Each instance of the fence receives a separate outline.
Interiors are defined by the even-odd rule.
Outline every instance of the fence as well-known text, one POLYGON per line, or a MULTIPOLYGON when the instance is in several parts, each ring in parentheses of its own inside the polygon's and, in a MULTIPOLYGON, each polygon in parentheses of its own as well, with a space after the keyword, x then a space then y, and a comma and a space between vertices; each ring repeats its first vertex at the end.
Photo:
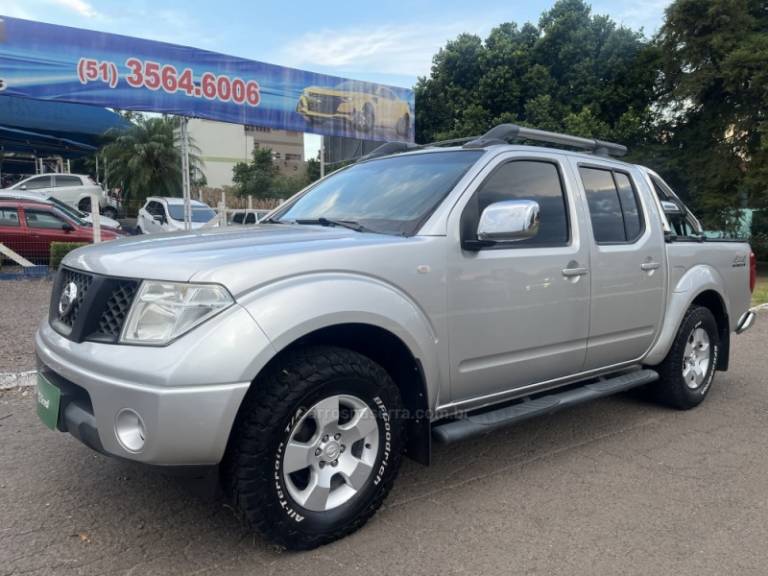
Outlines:
POLYGON ((216 212, 216 219, 208 223, 206 227, 217 226, 242 225, 256 224, 263 215, 275 208, 281 203, 281 199, 267 198, 256 198, 252 196, 241 196, 236 194, 230 189, 222 189, 202 188, 192 195, 209 206, 216 212))

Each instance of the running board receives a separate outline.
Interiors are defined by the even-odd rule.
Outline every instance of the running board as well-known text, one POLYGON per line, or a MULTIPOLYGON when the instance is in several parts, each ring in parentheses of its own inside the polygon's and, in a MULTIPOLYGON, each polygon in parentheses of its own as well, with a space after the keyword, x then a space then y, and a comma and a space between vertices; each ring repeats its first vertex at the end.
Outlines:
POLYGON ((473 414, 435 426, 432 430, 432 436, 437 443, 446 444, 463 440, 539 416, 550 414, 562 409, 638 387, 658 380, 659 376, 654 370, 644 369, 611 378, 590 383, 583 386, 525 401, 494 410, 473 414))

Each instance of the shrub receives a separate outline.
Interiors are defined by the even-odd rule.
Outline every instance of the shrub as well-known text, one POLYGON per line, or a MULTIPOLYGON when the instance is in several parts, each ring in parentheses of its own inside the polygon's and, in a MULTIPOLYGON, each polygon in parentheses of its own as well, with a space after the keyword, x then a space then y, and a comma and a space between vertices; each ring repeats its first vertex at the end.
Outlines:
POLYGON ((68 242, 52 242, 50 248, 49 268, 52 270, 56 270, 65 256, 70 252, 80 247, 89 245, 88 243, 68 242))

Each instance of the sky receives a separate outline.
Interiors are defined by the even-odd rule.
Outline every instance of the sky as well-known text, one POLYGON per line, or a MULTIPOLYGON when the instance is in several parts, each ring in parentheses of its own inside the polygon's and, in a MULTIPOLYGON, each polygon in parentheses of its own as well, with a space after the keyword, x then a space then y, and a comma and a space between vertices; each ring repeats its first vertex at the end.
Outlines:
MULTIPOLYGON (((387 0, 378 2, 297 0, 270 1, 218 0, 214 2, 196 0, 0 0, 0 15, 15 17, 175 43, 301 69, 411 88, 418 77, 428 75, 433 55, 449 40, 464 32, 486 36, 493 27, 503 22, 534 22, 555 0, 483 0, 481 11, 477 1, 435 0, 387 0)), ((671 0, 592 0, 593 13, 610 15, 618 23, 653 34, 662 22, 664 10, 671 0)), ((314 149, 317 143, 312 140, 308 148, 314 149)))

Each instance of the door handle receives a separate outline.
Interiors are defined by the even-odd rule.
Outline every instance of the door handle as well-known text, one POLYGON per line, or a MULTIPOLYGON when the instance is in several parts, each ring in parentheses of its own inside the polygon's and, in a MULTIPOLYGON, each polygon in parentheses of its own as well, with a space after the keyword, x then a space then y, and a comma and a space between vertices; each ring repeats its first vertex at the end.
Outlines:
POLYGON ((660 263, 656 262, 646 262, 641 264, 641 269, 644 271, 651 271, 660 268, 660 263))
POLYGON ((581 267, 574 267, 572 268, 564 268, 562 271, 562 275, 567 278, 583 276, 588 274, 588 269, 581 267))

